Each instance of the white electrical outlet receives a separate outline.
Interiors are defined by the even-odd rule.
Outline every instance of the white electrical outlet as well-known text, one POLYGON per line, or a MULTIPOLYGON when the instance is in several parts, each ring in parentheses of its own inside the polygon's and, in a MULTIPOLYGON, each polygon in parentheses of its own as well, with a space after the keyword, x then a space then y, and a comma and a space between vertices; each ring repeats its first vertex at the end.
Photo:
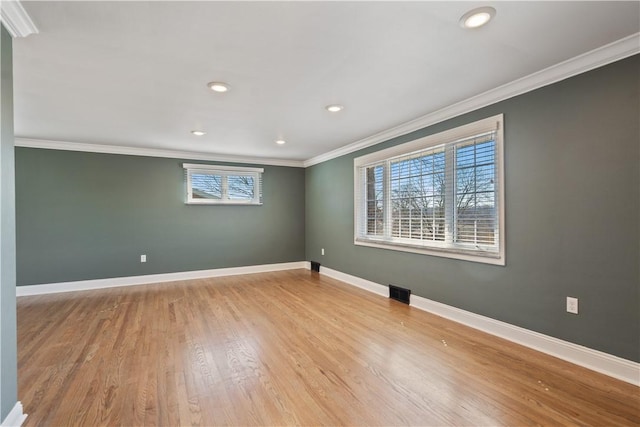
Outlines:
POLYGON ((578 298, 571 297, 567 297, 566 302, 566 311, 573 314, 578 314, 578 298))
POLYGON ((143 255, 140 256, 140 262, 143 263, 147 262, 147 256, 143 254, 143 255))
POLYGON ((325 256, 323 255, 325 255, 325 251, 323 247, 321 250, 321 255, 325 256))

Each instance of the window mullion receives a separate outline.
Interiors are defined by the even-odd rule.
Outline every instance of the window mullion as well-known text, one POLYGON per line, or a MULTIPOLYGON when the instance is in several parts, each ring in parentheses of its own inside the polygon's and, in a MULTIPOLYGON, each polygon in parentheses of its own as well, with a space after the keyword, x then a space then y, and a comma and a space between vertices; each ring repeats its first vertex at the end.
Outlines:
POLYGON ((390 183, 391 175, 390 170, 391 166, 389 161, 385 161, 383 168, 383 213, 384 235, 385 238, 390 239, 392 234, 392 222, 391 195, 391 181, 390 183))
POLYGON ((471 124, 389 148, 354 159, 354 167, 361 172, 355 175, 355 244, 482 262, 504 266, 504 188, 502 114, 471 124), (375 168, 376 179, 370 178, 364 172, 366 168, 375 168), (376 184, 376 196, 370 196, 369 180, 376 184), (369 226, 376 226, 369 235, 369 226))
POLYGON ((357 206, 357 214, 358 216, 357 220, 360 224, 356 224, 357 228, 357 237, 367 237, 369 230, 367 223, 368 219, 368 202, 369 202, 367 190, 369 184, 367 180, 367 166, 358 169, 358 175, 356 179, 358 184, 356 199, 359 202, 357 206))
POLYGON ((260 168, 252 168, 183 163, 182 165, 185 170, 186 198, 186 204, 231 204, 262 205, 262 176, 264 169, 260 168))
POLYGON ((445 243, 452 244, 455 240, 455 230, 456 214, 455 210, 456 202, 455 179, 456 175, 455 166, 455 145, 445 147, 445 243))
POLYGON ((225 200, 229 200, 228 181, 228 175, 224 174, 222 176, 222 200, 227 201, 225 200))

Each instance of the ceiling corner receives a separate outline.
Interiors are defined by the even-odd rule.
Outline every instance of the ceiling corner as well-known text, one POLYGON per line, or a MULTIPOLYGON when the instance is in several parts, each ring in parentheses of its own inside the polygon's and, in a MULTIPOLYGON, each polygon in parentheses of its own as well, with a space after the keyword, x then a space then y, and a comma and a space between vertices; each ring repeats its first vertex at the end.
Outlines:
POLYGON ((0 15, 1 21, 13 38, 22 37, 26 37, 31 34, 37 34, 39 31, 19 0, 5 0, 0 3, 0 15))

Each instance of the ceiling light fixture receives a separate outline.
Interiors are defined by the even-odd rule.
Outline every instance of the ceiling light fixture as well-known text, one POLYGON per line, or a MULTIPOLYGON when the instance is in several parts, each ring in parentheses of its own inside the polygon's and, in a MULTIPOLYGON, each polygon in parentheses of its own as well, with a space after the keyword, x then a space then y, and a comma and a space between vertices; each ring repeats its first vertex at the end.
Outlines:
POLYGON ((287 142, 285 140, 281 139, 274 141, 277 142, 275 143, 279 145, 283 145, 287 142))
POLYGON ((325 107, 326 110, 330 112, 338 112, 344 109, 344 106, 336 104, 332 104, 325 107))
POLYGON ((198 130, 193 130, 190 132, 194 135, 198 136, 202 136, 206 134, 206 132, 198 130))
POLYGON ((495 16, 496 12, 495 8, 489 7, 480 7, 472 10, 466 13, 461 17, 459 22, 461 27, 468 29, 477 28, 482 26, 486 24, 495 16))
POLYGON ((229 85, 223 82, 211 82, 206 85, 210 88, 210 89, 216 92, 221 92, 219 93, 227 92, 229 89, 229 85))

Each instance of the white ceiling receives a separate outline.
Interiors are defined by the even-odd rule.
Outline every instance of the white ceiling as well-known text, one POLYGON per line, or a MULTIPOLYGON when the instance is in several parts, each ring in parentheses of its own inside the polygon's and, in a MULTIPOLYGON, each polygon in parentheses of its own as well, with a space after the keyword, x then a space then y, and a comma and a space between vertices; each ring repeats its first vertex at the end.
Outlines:
POLYGON ((14 40, 15 126, 16 137, 234 156, 306 160, 435 111, 640 31, 640 2, 175 2, 24 2, 24 6, 40 33, 14 40), (496 8, 496 18, 485 27, 474 30, 461 29, 457 21, 467 10, 488 4, 496 8), (214 80, 230 83, 230 92, 217 95, 205 85, 214 80), (344 104, 345 110, 335 115, 325 111, 324 106, 334 103, 344 104), (189 132, 197 128, 208 133, 198 138, 189 132), (273 141, 283 137, 288 143, 280 147, 273 141))

